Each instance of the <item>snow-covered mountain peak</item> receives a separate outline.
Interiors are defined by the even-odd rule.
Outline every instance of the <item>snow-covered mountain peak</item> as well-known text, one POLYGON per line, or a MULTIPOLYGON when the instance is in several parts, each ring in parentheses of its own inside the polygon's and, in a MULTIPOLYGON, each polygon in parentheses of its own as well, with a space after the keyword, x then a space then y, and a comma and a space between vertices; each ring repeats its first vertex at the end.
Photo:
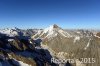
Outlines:
POLYGON ((58 27, 55 23, 54 25, 50 25, 48 28, 44 29, 44 33, 47 33, 52 32, 58 29, 60 29, 60 27, 58 27))
POLYGON ((13 28, 8 28, 0 29, 0 33, 5 34, 9 36, 18 36, 20 32, 20 29, 19 29, 15 27, 13 28))
POLYGON ((0 29, 0 31, 9 31, 7 30, 11 31, 20 30, 19 28, 15 27, 11 28, 8 28, 0 29))
POLYGON ((55 24, 51 26, 54 28, 59 28, 59 26, 55 24))
POLYGON ((33 38, 37 36, 38 34, 38 37, 46 38, 50 38, 58 36, 58 35, 64 37, 71 37, 71 35, 66 31, 61 28, 55 24, 53 25, 52 25, 47 28, 46 28, 42 31, 37 33, 37 34, 33 36, 33 38))

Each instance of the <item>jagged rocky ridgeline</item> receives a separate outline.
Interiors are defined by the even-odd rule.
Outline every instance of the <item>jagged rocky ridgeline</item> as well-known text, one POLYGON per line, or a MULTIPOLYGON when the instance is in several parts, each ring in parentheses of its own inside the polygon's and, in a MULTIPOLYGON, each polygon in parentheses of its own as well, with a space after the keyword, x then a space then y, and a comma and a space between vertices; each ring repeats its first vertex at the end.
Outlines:
POLYGON ((17 28, 11 29, 1 29, 0 32, 0 65, 4 66, 8 65, 9 66, 100 66, 100 35, 99 31, 98 33, 87 30, 73 30, 63 29, 55 24, 47 28, 42 30, 33 29, 23 30, 17 28), (68 62, 64 64, 51 63, 51 58, 53 58, 53 57, 57 59, 78 59, 80 60, 76 60, 75 63, 68 63, 68 62), (95 58, 96 63, 81 63, 80 57, 81 58, 95 58))
POLYGON ((87 30, 67 30, 67 29, 65 30, 54 24, 55 25, 52 25, 49 27, 43 30, 38 31, 38 33, 32 36, 32 38, 37 39, 37 38, 41 38, 43 41, 43 42, 42 46, 50 51, 50 52, 52 56, 57 58, 60 59, 71 59, 69 58, 73 59, 88 58, 95 58, 95 61, 97 62, 93 63, 81 63, 81 60, 75 61, 77 62, 71 65, 74 66, 99 66, 100 64, 100 50, 99 52, 100 48, 100 39, 98 35, 100 34, 98 33, 97 33, 87 30))
POLYGON ((19 36, 15 37, 12 37, 14 38, 4 35, 0 34, 1 35, 0 38, 0 66, 7 66, 5 65, 10 66, 50 66, 48 65, 52 66, 56 66, 56 64, 50 62, 50 61, 52 57, 49 52, 49 51, 41 47, 41 41, 43 40, 39 39, 36 40, 28 39, 19 38, 19 36))
POLYGON ((16 28, 10 28, 0 29, 0 33, 5 34, 8 36, 12 37, 17 36, 31 36, 35 34, 36 34, 39 29, 21 29, 14 27, 16 28))

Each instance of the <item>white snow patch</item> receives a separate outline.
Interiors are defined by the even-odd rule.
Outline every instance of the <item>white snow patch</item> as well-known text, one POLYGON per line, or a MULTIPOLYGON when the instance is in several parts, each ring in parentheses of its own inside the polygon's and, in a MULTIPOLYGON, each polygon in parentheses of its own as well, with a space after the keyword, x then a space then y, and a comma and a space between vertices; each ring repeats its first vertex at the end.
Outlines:
MULTIPOLYGON (((61 34, 61 36, 66 37, 72 37, 70 34, 59 27, 56 27, 55 29, 54 25, 51 26, 45 29, 41 32, 38 32, 35 36, 39 35, 39 37, 42 37, 43 35, 43 38, 50 38, 48 39, 55 37, 59 34, 61 34)), ((33 35, 33 37, 34 37, 34 36, 33 35)))
POLYGON ((90 43, 91 39, 89 39, 89 40, 86 47, 83 49, 86 50, 90 45, 90 43))
POLYGON ((59 31, 57 31, 65 37, 72 37, 69 33, 61 29, 59 31))
POLYGON ((15 39, 8 39, 8 41, 13 41, 15 39))
POLYGON ((82 32, 77 31, 76 33, 80 34, 82 32))
MULTIPOLYGON (((64 31, 60 30, 59 29, 59 33, 65 37, 67 37, 64 33, 64 31)), ((69 34, 68 33, 68 35, 69 35, 69 34)))
POLYGON ((95 35, 94 34, 95 37, 100 38, 99 36, 95 35))
POLYGON ((47 38, 48 36, 48 38, 57 36, 57 32, 56 34, 54 27, 53 29, 53 26, 51 26, 47 28, 42 31, 37 31, 39 32, 32 37, 34 37, 38 35, 40 36, 38 37, 40 37, 46 34, 45 38, 47 38))
POLYGON ((41 47, 44 49, 48 49, 50 48, 46 45, 41 44, 41 47))
POLYGON ((59 29, 58 32, 65 37, 72 37, 69 33, 61 29, 59 29))
POLYGON ((58 35, 59 34, 56 33, 52 34, 46 34, 48 35, 44 38, 49 38, 54 37, 58 35))
POLYGON ((42 47, 38 46, 36 46, 35 49, 42 49, 42 47))
POLYGON ((25 63, 21 62, 23 61, 19 61, 15 59, 13 60, 17 61, 20 65, 21 66, 32 66, 30 65, 29 65, 25 63))
POLYGON ((47 34, 45 38, 49 37, 47 38, 49 38, 57 36, 57 33, 54 31, 56 30, 53 26, 53 25, 43 30, 42 34, 40 34, 40 37, 44 35, 45 34, 47 34))
POLYGON ((41 34, 42 32, 42 30, 38 30, 38 32, 33 36, 31 37, 33 38, 37 37, 36 36, 41 34))
POLYGON ((54 26, 49 26, 51 27, 44 29, 43 34, 47 34, 46 37, 50 37, 48 38, 53 37, 57 36, 57 33, 55 32, 55 28, 52 27, 54 26))
POLYGON ((21 66, 32 66, 25 63, 21 62, 23 61, 17 61, 19 62, 21 66))
POLYGON ((74 42, 75 44, 75 42, 80 40, 80 37, 78 35, 77 37, 75 37, 74 42))
POLYGON ((6 34, 10 36, 13 36, 18 35, 17 31, 13 29, 9 29, 11 28, 7 29, 0 29, 0 33, 6 34))
POLYGON ((49 27, 45 29, 44 28, 44 33, 47 33, 48 32, 52 34, 53 30, 53 26, 51 26, 49 27))

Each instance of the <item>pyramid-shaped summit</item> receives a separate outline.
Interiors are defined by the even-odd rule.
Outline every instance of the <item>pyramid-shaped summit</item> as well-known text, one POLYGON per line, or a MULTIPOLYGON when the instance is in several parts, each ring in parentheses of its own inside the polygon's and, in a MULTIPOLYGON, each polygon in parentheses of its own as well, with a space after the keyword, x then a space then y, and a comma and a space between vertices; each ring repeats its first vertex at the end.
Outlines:
POLYGON ((59 26, 55 24, 54 23, 53 28, 59 28, 59 26))
POLYGON ((49 27, 44 29, 43 31, 39 31, 37 34, 32 37, 33 38, 50 38, 48 39, 55 37, 59 35, 59 36, 66 37, 71 37, 71 35, 67 32, 58 26, 58 25, 55 24, 50 26, 49 27))

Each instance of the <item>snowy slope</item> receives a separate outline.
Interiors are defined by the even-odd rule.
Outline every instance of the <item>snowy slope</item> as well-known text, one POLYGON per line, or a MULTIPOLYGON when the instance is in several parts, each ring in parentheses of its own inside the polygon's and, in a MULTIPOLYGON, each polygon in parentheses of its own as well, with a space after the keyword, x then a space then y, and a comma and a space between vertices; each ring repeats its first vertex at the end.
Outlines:
POLYGON ((20 30, 17 28, 12 28, 14 29, 8 28, 4 28, 6 29, 0 29, 0 33, 5 34, 12 37, 12 36, 16 36, 20 34, 20 30))
POLYGON ((47 28, 42 31, 40 31, 35 35, 31 37, 33 38, 38 37, 45 38, 49 38, 56 37, 58 34, 63 37, 72 37, 70 34, 59 27, 55 24, 53 25, 51 25, 51 26, 47 28))
POLYGON ((18 61, 18 60, 14 59, 15 61, 13 61, 13 63, 18 66, 20 65, 20 66, 32 66, 22 62, 22 61, 18 61), (16 62, 15 62, 16 61, 16 62))

